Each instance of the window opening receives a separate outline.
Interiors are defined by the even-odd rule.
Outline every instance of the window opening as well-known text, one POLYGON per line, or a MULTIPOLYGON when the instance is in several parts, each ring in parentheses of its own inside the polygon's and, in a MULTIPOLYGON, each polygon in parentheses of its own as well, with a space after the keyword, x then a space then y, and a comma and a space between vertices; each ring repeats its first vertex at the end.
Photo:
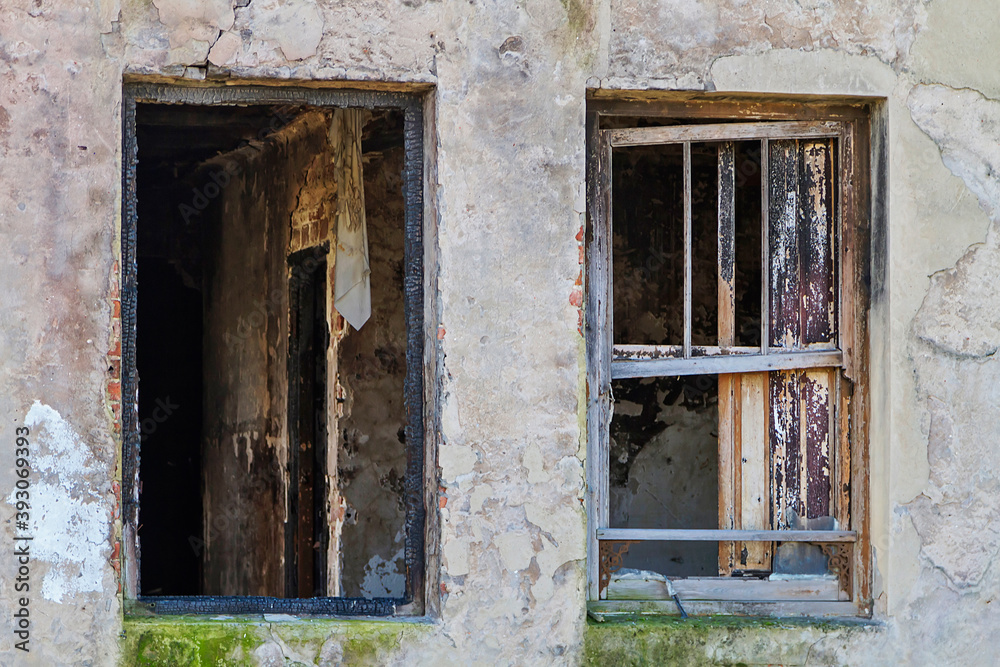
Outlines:
POLYGON ((863 395, 853 396, 859 376, 857 310, 865 303, 852 278, 860 227, 854 166, 855 121, 720 122, 695 113, 689 122, 615 116, 613 103, 604 103, 608 116, 590 112, 588 340, 591 608, 624 609, 611 601, 670 600, 674 592, 703 612, 756 611, 833 614, 856 613, 867 557, 857 545, 866 524, 859 503, 865 446, 856 420, 863 395), (762 603, 754 607, 726 607, 733 602, 762 603), (801 601, 836 604, 795 607, 801 601))
POLYGON ((126 569, 130 595, 159 612, 259 612, 392 614, 402 609, 419 614, 423 576, 423 377, 420 106, 418 98, 407 95, 235 87, 214 91, 134 85, 126 87, 125 213, 123 224, 123 409, 126 569), (351 305, 357 328, 347 323, 335 305, 336 265, 351 266, 338 241, 360 225, 358 279, 366 294, 351 305))

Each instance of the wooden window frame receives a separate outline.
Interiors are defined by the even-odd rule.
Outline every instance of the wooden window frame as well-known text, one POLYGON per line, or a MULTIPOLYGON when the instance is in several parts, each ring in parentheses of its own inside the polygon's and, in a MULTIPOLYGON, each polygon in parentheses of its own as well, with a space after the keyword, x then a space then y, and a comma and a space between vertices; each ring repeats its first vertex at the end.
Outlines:
POLYGON ((146 614, 250 614, 273 613, 332 616, 422 616, 433 602, 426 597, 427 570, 426 566, 427 506, 436 505, 424 463, 434 442, 425 425, 434 415, 424 414, 433 394, 434 352, 424 344, 431 337, 425 326, 425 233, 424 202, 425 174, 424 115, 425 95, 418 91, 237 84, 168 84, 140 79, 123 83, 122 126, 121 325, 122 351, 122 414, 120 435, 122 446, 122 529, 121 577, 126 610, 146 614), (142 596, 139 579, 139 473, 140 455, 137 399, 138 379, 135 360, 136 326, 137 160, 136 105, 141 103, 223 106, 296 104, 327 108, 390 108, 402 111, 404 122, 404 160, 402 183, 404 202, 404 268, 403 283, 407 370, 404 381, 406 466, 404 478, 405 534, 404 540, 405 590, 403 597, 317 597, 307 598, 247 596, 142 596))
MULTIPOLYGON (((720 555, 726 540, 800 542, 847 547, 847 557, 837 549, 843 592, 805 583, 722 577, 676 579, 671 582, 688 613, 772 616, 870 616, 872 612, 872 557, 870 541, 868 460, 869 370, 868 318, 871 271, 872 166, 871 99, 771 98, 756 96, 595 92, 589 97, 587 117, 587 263, 586 332, 587 354, 588 610, 598 616, 609 613, 679 613, 664 584, 658 596, 655 582, 642 582, 633 599, 601 599, 608 577, 631 542, 642 540, 700 540, 720 542, 720 555), (739 373, 808 368, 838 368, 835 396, 837 435, 830 436, 850 466, 830 476, 844 523, 837 531, 704 529, 700 530, 610 529, 609 524, 608 462, 612 379, 726 373, 739 373), (761 140, 765 149, 770 139, 834 137, 839 155, 834 168, 838 179, 835 210, 838 323, 836 345, 791 352, 776 351, 768 345, 767 317, 762 317, 762 348, 691 346, 691 263, 690 142, 761 140), (611 205, 611 148, 680 142, 685 154, 685 332, 682 346, 615 345, 612 336, 611 205), (617 129, 602 129, 602 119, 615 116, 670 119, 680 125, 617 129)), ((727 452, 720 433, 720 466, 732 465, 733 452, 727 452)), ((763 271, 762 313, 768 313, 767 270, 763 271)), ((762 192, 766 202, 768 161, 762 160, 762 192)), ((728 508, 720 503, 720 525, 725 525, 728 508)), ((767 229, 767 205, 762 209, 764 235, 767 229)), ((762 240, 762 252, 768 253, 766 235, 762 240)))

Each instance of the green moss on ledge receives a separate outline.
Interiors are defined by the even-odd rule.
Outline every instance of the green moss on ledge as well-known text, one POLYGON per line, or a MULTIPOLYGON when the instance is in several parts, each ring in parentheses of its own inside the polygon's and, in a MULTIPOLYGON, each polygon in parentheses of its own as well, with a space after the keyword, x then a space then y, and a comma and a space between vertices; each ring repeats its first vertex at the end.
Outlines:
POLYGON ((314 664, 331 661, 353 664, 381 664, 411 637, 428 633, 432 627, 424 622, 394 621, 311 619, 248 617, 208 617, 178 616, 174 617, 127 617, 124 622, 120 664, 130 666, 189 665, 193 667, 256 665, 255 651, 261 650, 269 655, 281 653, 287 665, 314 664))
POLYGON ((618 618, 597 622, 589 619, 585 633, 584 665, 628 665, 743 666, 763 664, 797 665, 812 664, 836 664, 845 645, 859 639, 859 635, 879 632, 879 626, 870 623, 727 617, 694 617, 687 619, 662 617, 658 618, 618 618))

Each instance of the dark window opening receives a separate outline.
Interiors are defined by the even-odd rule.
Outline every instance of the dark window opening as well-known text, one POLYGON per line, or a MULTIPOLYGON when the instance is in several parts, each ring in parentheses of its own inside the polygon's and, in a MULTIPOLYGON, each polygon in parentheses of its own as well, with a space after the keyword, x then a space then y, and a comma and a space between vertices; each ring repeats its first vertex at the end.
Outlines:
MULTIPOLYGON (((415 97, 308 91, 274 94, 282 103, 215 106, 153 103, 159 97, 198 97, 197 92, 134 87, 132 132, 126 113, 126 156, 131 142, 137 161, 126 160, 126 201, 123 231, 123 346, 126 530, 136 537, 125 566, 133 568, 134 594, 158 611, 352 613, 385 615, 419 599, 423 578, 422 291, 411 286, 421 283, 419 103, 415 97)), ((244 97, 268 96, 249 88, 244 97)))

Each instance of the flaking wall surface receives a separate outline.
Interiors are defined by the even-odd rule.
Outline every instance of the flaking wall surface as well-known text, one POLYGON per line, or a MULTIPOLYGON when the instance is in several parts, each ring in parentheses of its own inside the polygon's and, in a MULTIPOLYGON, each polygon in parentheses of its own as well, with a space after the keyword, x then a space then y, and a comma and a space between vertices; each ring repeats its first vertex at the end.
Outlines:
MULTIPOLYGON (((118 275, 122 75, 249 78, 283 82, 432 84, 427 143, 434 151, 426 210, 434 236, 433 319, 442 371, 437 399, 438 532, 430 538, 430 626, 390 632, 352 625, 277 621, 255 626, 217 658, 254 664, 329 663, 357 655, 388 663, 575 664, 607 654, 633 661, 655 649, 649 637, 679 637, 675 626, 643 626, 628 634, 588 625, 585 618, 584 351, 579 326, 581 229, 584 223, 584 118, 587 88, 879 95, 888 138, 889 198, 886 277, 872 287, 872 512, 877 629, 833 630, 819 626, 700 627, 681 648, 687 663, 880 664, 891 662, 986 664, 997 649, 1000 532, 993 526, 1000 507, 1000 465, 996 460, 997 306, 1000 98, 995 10, 990 0, 854 0, 842 3, 720 0, 533 0, 525 2, 309 2, 298 0, 238 2, 10 0, 0 10, 0 236, 3 240, 0 402, 9 453, 16 425, 29 424, 33 441, 33 548, 30 655, 13 649, 13 557, 0 558, 0 664, 130 664, 174 651, 208 661, 203 639, 223 629, 142 623, 123 625, 118 579, 117 419, 118 275)), ((0 468, 6 514, 0 536, 13 545, 13 465, 0 468)))

